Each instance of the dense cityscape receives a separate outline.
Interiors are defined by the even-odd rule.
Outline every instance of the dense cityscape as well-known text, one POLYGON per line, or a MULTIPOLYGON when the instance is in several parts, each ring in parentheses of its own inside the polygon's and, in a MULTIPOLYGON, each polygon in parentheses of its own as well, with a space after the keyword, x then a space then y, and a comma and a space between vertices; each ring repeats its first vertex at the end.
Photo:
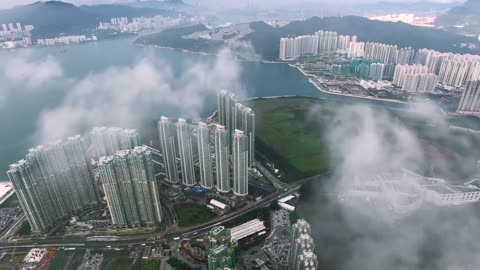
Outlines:
POLYGON ((5 173, 0 182, 0 269, 26 270, 187 270, 291 270, 478 269, 480 245, 474 236, 479 227, 480 179, 480 46, 480 6, 477 0, 433 2, 420 0, 414 3, 371 1, 332 3, 323 0, 279 2, 162 0, 65 2, 21 0, 17 3, 0 3, 0 76, 0 119, 1 125, 0 166, 5 173))
MULTIPOLYGON (((331 74, 335 81, 341 81, 338 76, 352 75, 357 78, 374 82, 361 82, 357 84, 363 89, 362 93, 352 94, 362 96, 372 88, 410 94, 419 94, 444 92, 455 93, 463 93, 457 112, 464 114, 476 114, 480 113, 475 105, 476 101, 477 88, 468 82, 480 80, 480 59, 478 55, 446 53, 425 49, 399 48, 395 45, 370 42, 359 42, 357 36, 339 35, 335 32, 319 31, 312 35, 280 39, 280 59, 292 61, 302 58, 299 67, 309 74, 331 74), (348 57, 341 63, 328 63, 334 58, 348 57), (314 58, 319 55, 326 55, 327 61, 314 58), (326 72, 318 72, 322 68, 326 72), (388 81, 384 83, 377 83, 381 81, 388 81), (464 90, 469 87, 469 91, 464 90), (311 56, 312 60, 307 59, 311 56)), ((326 87, 321 87, 325 80, 320 80, 314 84, 322 90, 336 92, 326 87)))

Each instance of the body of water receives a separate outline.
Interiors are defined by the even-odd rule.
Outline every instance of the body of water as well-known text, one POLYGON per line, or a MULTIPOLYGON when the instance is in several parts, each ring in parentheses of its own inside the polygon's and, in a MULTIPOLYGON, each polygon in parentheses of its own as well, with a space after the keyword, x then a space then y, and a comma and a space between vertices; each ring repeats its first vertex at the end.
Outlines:
MULTIPOLYGON (((61 63, 65 78, 76 79, 81 79, 88 75, 103 71, 112 66, 132 66, 145 58, 153 58, 169 65, 175 76, 180 76, 185 68, 193 62, 200 61, 214 61, 215 57, 162 48, 133 46, 134 39, 122 39, 120 40, 110 40, 71 46, 47 47, 9 51, 0 51, 0 64, 8 58, 29 54, 31 59, 41 59, 51 56, 61 63)), ((1 173, 0 179, 6 178, 5 172, 9 165, 19 159, 23 158, 28 148, 32 147, 34 143, 32 137, 36 130, 41 112, 58 106, 70 89, 63 89, 62 86, 50 85, 32 92, 19 89, 8 94, 0 105, 0 121, 1 125, 0 136, 0 169, 1 173)), ((296 69, 284 64, 279 64, 241 61, 241 85, 246 91, 247 97, 260 97, 290 95, 295 95, 349 101, 373 103, 382 106, 399 106, 396 104, 363 100, 350 97, 343 97, 321 93, 296 69)), ((210 114, 216 107, 216 100, 212 99, 205 108, 204 115, 210 114)), ((167 113, 159 110, 158 114, 167 113)))

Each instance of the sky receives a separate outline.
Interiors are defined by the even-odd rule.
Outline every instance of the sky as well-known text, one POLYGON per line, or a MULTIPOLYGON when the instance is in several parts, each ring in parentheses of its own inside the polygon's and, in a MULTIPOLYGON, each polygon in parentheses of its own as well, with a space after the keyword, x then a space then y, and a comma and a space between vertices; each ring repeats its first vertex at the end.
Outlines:
MULTIPOLYGON (((299 1, 307 4, 316 3, 331 3, 331 0, 284 0, 280 1, 274 0, 263 0, 259 1, 245 0, 183 0, 188 3, 198 3, 199 5, 216 6, 220 5, 226 7, 242 7, 254 3, 255 6, 263 8, 268 7, 275 7, 282 3, 282 5, 288 5, 293 4, 298 5, 299 1)), ((108 3, 119 2, 127 2, 131 0, 62 0, 65 2, 70 2, 78 5, 83 4, 108 3)), ((29 4, 35 2, 35 0, 0 0, 0 8, 7 8, 18 5, 25 4, 29 4)), ((334 2, 343 4, 352 3, 358 4, 363 3, 370 3, 379 2, 379 0, 342 0, 334 2)), ((385 2, 426 2, 426 0, 382 0, 385 2)), ((428 0, 431 2, 443 3, 462 2, 462 0, 428 0)))

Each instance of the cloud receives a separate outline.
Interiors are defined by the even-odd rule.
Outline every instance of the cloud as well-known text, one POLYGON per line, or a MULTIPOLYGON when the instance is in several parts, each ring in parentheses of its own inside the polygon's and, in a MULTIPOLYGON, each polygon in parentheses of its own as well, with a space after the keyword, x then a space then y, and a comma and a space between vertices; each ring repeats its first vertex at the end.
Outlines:
POLYGON ((145 122, 161 115, 177 115, 185 117, 198 118, 206 107, 206 103, 211 100, 216 91, 221 88, 242 90, 239 80, 241 70, 230 50, 225 49, 219 52, 218 56, 207 61, 191 61, 185 64, 185 68, 177 75, 171 64, 158 60, 154 56, 142 59, 132 66, 113 66, 101 72, 88 75, 84 78, 71 82, 71 86, 61 104, 52 109, 44 110, 40 117, 35 138, 37 142, 41 143, 68 136, 97 125, 114 125, 122 127, 139 127, 145 122))
POLYGON ((50 83, 63 77, 63 69, 60 64, 56 59, 49 55, 39 58, 35 58, 30 50, 25 50, 25 51, 15 54, 2 56, 2 65, 0 65, 0 81, 2 82, 0 85, 0 106, 7 101, 9 95, 13 93, 13 91, 42 91, 45 86, 50 83))
MULTIPOLYGON (((384 172, 404 168, 422 171, 425 164, 435 163, 438 156, 432 157, 425 155, 425 138, 420 140, 420 135, 427 127, 436 131, 436 136, 450 140, 463 140, 462 136, 451 137, 445 117, 435 105, 427 103, 413 105, 411 114, 400 112, 391 113, 385 110, 375 109, 366 105, 347 105, 337 107, 326 128, 329 147, 334 156, 334 162, 337 166, 334 175, 327 183, 316 183, 314 193, 303 206, 297 207, 300 216, 306 217, 315 229, 312 233, 316 241, 316 248, 321 267, 332 269, 378 270, 389 269, 410 270, 433 269, 439 270, 462 269, 477 269, 480 265, 480 259, 476 256, 480 251, 480 244, 474 236, 480 225, 480 218, 477 212, 478 205, 446 207, 436 207, 424 204, 414 211, 392 220, 394 206, 388 202, 395 199, 396 194, 388 193, 385 201, 376 202, 371 199, 367 202, 367 198, 346 203, 345 198, 336 193, 353 184, 354 180, 384 172), (401 119, 413 116, 420 123, 431 123, 437 126, 421 125, 414 128, 401 119)), ((401 190, 410 185, 407 178, 396 187, 401 190)), ((313 108, 311 117, 319 117, 319 108, 313 108)), ((444 139, 442 147, 449 149, 444 139)))
POLYGON ((55 60, 51 55, 38 60, 33 60, 30 50, 13 57, 7 57, 6 61, 3 67, 0 71, 4 76, 7 82, 16 83, 20 82, 29 88, 38 88, 48 81, 59 78, 63 75, 63 70, 59 62, 55 60))

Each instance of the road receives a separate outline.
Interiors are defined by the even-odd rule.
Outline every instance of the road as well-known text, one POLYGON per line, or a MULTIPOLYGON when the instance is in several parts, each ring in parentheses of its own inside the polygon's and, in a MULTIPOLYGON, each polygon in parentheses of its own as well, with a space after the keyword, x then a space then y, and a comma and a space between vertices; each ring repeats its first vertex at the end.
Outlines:
POLYGON ((214 227, 235 219, 245 214, 255 210, 269 205, 280 198, 287 196, 296 192, 304 184, 310 181, 323 178, 331 172, 327 172, 319 175, 301 180, 293 184, 266 197, 262 200, 235 212, 230 213, 208 223, 164 235, 161 239, 151 240, 146 240, 152 237, 152 235, 126 236, 121 236, 116 240, 101 241, 87 240, 83 238, 45 239, 21 240, 14 242, 0 242, 0 250, 3 252, 10 251, 15 247, 20 250, 28 248, 39 247, 70 247, 87 248, 130 247, 148 243, 155 244, 169 242, 178 237, 181 239, 185 238, 189 238, 199 234, 205 233, 209 231, 214 227))

